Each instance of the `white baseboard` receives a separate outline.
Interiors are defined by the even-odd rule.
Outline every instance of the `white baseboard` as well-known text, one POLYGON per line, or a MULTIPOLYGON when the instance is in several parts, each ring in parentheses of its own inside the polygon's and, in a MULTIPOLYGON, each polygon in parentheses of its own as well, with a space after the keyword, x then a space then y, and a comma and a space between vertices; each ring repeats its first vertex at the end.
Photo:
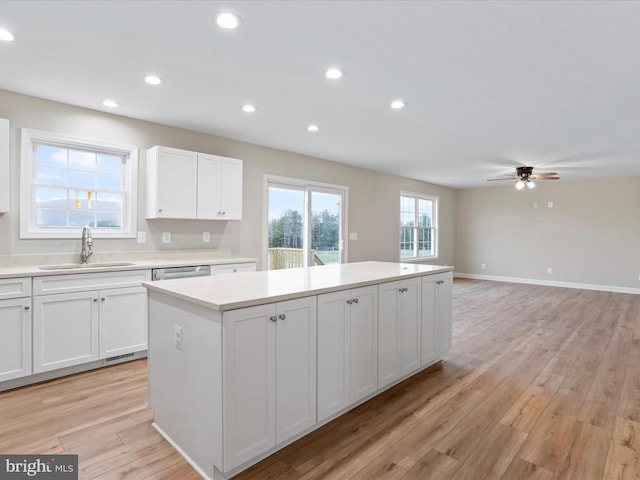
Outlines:
POLYGON ((640 294, 640 288, 623 287, 607 285, 588 284, 580 283, 552 281, 526 278, 472 274, 455 272, 453 277, 494 281, 540 285, 579 289, 593 290, 620 293, 640 294))

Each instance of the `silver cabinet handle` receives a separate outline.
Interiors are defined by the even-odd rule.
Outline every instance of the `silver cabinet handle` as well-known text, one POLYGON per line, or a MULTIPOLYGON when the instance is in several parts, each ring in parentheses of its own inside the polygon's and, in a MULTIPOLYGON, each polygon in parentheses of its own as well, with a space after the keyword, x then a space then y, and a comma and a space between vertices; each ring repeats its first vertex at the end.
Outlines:
POLYGON ((359 301, 359 299, 358 298, 354 298, 353 301, 353 302, 357 304, 359 301))
POLYGON ((276 322, 277 321, 277 317, 274 315, 275 316, 270 316, 269 318, 272 322, 276 322))
POLYGON ((101 301, 105 302, 103 301, 106 301, 106 298, 104 297, 102 297, 101 300, 101 301))
POLYGON ((30 306, 25 306, 24 309, 26 310, 30 310, 30 306))
POLYGON ((285 314, 282 314, 278 315, 278 317, 280 320, 284 320, 286 317, 286 315, 285 314))

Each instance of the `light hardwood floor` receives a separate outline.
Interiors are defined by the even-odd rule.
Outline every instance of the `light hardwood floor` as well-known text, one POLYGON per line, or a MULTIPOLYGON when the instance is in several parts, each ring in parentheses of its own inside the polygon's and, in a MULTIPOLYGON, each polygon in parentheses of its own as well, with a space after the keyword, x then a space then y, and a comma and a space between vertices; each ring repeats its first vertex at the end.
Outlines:
MULTIPOLYGON (((507 480, 607 480, 640 478, 640 296, 634 295, 482 281, 458 280, 454 282, 454 345, 440 368, 418 374, 236 476, 236 480, 298 479, 507 480)), ((80 479, 185 480, 200 478, 150 426, 152 414, 147 405, 146 361, 140 360, 0 394, 0 453, 78 453, 80 461, 80 479)))

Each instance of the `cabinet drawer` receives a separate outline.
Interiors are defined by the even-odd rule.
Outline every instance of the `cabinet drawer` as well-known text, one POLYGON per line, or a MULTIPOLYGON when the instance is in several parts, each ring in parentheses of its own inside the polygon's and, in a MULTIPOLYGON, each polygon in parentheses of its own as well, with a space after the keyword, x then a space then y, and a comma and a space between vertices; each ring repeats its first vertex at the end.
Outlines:
POLYGON ((60 275, 45 276, 34 278, 33 287, 33 295, 41 295, 75 292, 107 288, 116 288, 134 286, 138 286, 143 282, 151 280, 151 274, 150 270, 134 270, 130 271, 110 272, 101 273, 60 275))
POLYGON ((31 296, 31 277, 24 277, 22 278, 4 279, 0 279, 0 299, 19 298, 31 296))
POLYGON ((252 272, 256 272, 256 263, 250 263, 225 264, 211 265, 211 275, 215 275, 227 273, 252 272))

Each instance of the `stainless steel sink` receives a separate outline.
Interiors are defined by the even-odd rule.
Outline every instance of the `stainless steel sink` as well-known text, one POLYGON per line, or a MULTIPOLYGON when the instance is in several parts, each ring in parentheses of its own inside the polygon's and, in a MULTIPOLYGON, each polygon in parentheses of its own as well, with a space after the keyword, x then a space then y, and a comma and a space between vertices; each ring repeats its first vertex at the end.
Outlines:
POLYGON ((81 263, 73 264, 51 265, 41 266, 37 268, 44 270, 65 270, 76 269, 97 268, 118 267, 129 266, 134 265, 134 263, 128 262, 112 262, 108 263, 93 263, 79 264, 81 263))

